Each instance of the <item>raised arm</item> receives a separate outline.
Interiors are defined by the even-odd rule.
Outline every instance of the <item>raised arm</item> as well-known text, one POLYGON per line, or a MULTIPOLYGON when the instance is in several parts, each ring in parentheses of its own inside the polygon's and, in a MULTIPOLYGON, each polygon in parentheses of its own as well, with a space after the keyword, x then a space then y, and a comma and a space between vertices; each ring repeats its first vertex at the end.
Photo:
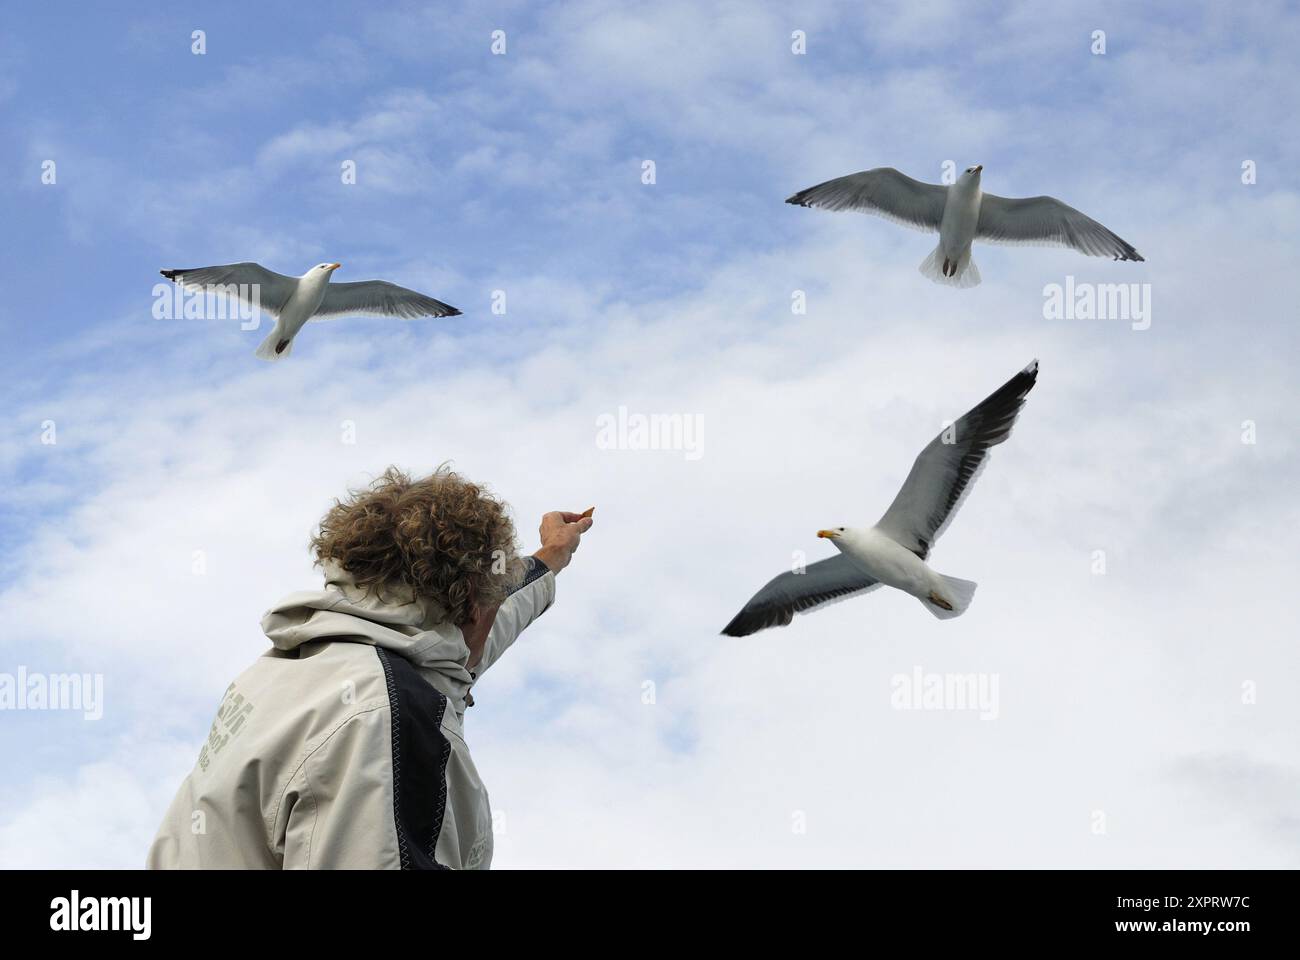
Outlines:
MULTIPOLYGON (((539 531, 541 546, 532 557, 525 558, 528 566, 521 585, 496 609, 494 620, 489 613, 484 622, 470 625, 469 630, 487 631, 479 657, 470 659, 469 667, 478 678, 504 653, 524 629, 551 606, 554 600, 556 575, 570 563, 583 535, 592 525, 591 511, 581 514, 553 510, 543 516, 539 531)), ((477 645, 471 639, 470 643, 472 652, 477 645)))

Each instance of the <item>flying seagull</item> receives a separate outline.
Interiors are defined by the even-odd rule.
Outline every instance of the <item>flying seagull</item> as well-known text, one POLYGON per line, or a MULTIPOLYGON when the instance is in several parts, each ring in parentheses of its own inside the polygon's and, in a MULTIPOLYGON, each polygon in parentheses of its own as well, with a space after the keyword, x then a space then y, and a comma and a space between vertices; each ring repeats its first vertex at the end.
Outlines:
POLYGON ((406 319, 460 315, 461 311, 443 302, 389 282, 380 280, 330 283, 333 272, 342 266, 338 263, 320 263, 299 277, 283 276, 252 261, 200 268, 160 270, 161 275, 180 284, 187 290, 219 289, 259 308, 277 318, 274 328, 254 353, 259 359, 273 361, 287 357, 291 351, 293 339, 308 320, 323 320, 349 316, 367 316, 406 319))
POLYGON ((745 636, 769 627, 789 625, 795 616, 887 584, 918 598, 939 619, 956 618, 968 608, 977 584, 937 573, 926 564, 931 547, 950 522, 985 464, 991 448, 1007 439, 1027 395, 1036 382, 1039 364, 1036 360, 930 442, 919 455, 893 503, 874 527, 822 529, 816 536, 829 539, 840 554, 808 565, 801 573, 785 572, 766 583, 721 632, 727 636, 745 636))
POLYGON ((1011 199, 981 192, 982 164, 968 167, 951 186, 923 183, 889 167, 877 168, 834 179, 799 192, 787 199, 787 203, 836 211, 850 209, 871 213, 924 232, 939 232, 939 244, 920 266, 920 271, 933 281, 961 287, 977 286, 981 278, 971 256, 971 242, 978 240, 994 243, 1070 247, 1089 256, 1109 256, 1117 260, 1145 260, 1134 247, 1101 224, 1055 198, 1047 196, 1011 199))

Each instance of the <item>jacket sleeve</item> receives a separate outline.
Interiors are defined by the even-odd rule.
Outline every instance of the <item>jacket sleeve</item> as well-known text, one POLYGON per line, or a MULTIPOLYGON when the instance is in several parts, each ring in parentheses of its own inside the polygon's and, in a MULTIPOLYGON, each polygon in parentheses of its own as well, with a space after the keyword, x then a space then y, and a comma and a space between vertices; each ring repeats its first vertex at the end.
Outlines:
POLYGON ((399 869, 401 860, 395 824, 388 711, 381 707, 354 714, 306 756, 284 792, 275 820, 283 824, 283 869, 399 869))
POLYGON ((555 597, 555 575, 541 560, 528 556, 526 573, 520 586, 501 605, 485 644, 482 656, 475 670, 475 677, 480 677, 513 643, 519 634, 551 606, 555 597))

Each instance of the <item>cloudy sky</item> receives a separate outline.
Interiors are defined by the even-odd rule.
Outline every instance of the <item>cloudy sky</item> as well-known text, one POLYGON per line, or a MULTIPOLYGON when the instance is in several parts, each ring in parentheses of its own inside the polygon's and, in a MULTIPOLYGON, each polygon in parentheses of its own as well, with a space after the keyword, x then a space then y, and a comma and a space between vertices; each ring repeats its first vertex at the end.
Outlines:
POLYGON ((0 670, 103 675, 103 718, 72 711, 0 711, 0 866, 138 866, 227 683, 267 646, 258 618, 285 593, 319 584, 305 545, 331 498, 393 464, 425 472, 446 459, 511 502, 526 549, 543 510, 597 507, 597 525, 559 581, 557 604, 477 688, 466 732, 498 815, 496 866, 1300 866, 1300 659, 1296 654, 1298 422, 1294 402, 1299 298, 1297 12, 1279 4, 847 4, 443 4, 258 4, 251 25, 227 3, 185 14, 162 2, 31 9, 0 38, 0 194, 8 243, 1 262, 0 670), (939 571, 981 583, 969 613, 941 623, 899 592, 880 591, 743 640, 717 632, 769 576, 832 552, 816 529, 875 522, 928 438, 1037 356, 1042 371, 1013 438, 997 454, 930 560, 939 571), (865 216, 796 209, 784 197, 830 177, 884 164, 938 182, 946 164, 984 163, 984 189, 1007 196, 1053 194, 1103 221, 1147 256, 1141 264, 1088 259, 1067 250, 977 246, 983 285, 966 291, 933 285, 916 271, 935 240, 865 216), (460 306, 464 317, 408 324, 356 319, 310 326, 280 365, 251 357, 264 334, 230 321, 153 318, 157 269, 252 259, 286 274, 337 259, 340 281, 384 276, 460 306), (1046 290, 1068 283, 1139 283, 1151 321, 1045 317, 1046 290), (698 451, 602 448, 596 424, 619 410, 688 417, 700 430, 698 451), (997 681, 997 716, 964 709, 898 710, 898 679, 918 672, 997 681))

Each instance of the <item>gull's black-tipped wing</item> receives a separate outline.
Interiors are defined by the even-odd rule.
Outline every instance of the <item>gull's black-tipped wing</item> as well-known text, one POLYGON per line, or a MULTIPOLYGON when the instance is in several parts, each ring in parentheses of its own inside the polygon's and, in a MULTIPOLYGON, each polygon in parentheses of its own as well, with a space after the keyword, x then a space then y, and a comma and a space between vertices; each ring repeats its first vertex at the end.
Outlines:
POLYGON ((893 168, 875 168, 831 180, 799 192, 787 199, 787 203, 830 210, 856 210, 880 216, 905 226, 928 232, 939 231, 947 195, 947 187, 917 181, 893 168))
POLYGON ((989 194, 983 194, 975 239, 995 243, 1069 247, 1090 256, 1108 256, 1116 260, 1143 261, 1144 257, 1130 244, 1101 224, 1077 210, 1050 196, 1011 199, 989 194))
POLYGON ((803 613, 870 590, 881 585, 844 556, 840 555, 807 565, 803 573, 785 572, 770 580, 722 630, 722 634, 736 637, 745 636, 769 627, 789 625, 796 613, 803 613))
POLYGON ((917 458, 899 493, 878 524, 878 529, 923 559, 954 516, 986 462, 990 449, 1008 438, 1028 392, 1035 385, 1039 363, 1035 360, 928 444, 917 458))
POLYGON ((272 271, 254 262, 242 262, 232 264, 186 269, 162 269, 161 275, 191 291, 214 290, 256 306, 277 317, 297 287, 298 280, 272 271))
POLYGON ((404 319, 415 319, 423 317, 442 317, 460 315, 460 310, 431 297, 386 281, 370 280, 355 282, 330 283, 321 304, 312 316, 312 321, 352 316, 386 317, 404 319))

